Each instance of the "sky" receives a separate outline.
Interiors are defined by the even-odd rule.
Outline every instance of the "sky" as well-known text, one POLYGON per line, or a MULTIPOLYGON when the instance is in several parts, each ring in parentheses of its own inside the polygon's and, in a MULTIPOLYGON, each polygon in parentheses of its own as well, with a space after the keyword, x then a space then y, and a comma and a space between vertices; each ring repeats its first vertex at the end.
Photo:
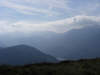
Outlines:
POLYGON ((29 33, 36 32, 40 32, 45 31, 45 32, 49 31, 59 33, 63 33, 73 29, 79 29, 87 26, 100 25, 100 0, 0 0, 0 34, 5 34, 18 32, 29 33))

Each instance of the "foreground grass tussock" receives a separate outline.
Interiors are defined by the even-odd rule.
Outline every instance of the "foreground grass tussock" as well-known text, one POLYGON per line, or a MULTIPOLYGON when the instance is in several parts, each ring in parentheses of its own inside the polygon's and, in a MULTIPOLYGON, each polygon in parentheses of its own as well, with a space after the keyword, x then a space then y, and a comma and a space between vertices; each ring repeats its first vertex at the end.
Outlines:
POLYGON ((0 66, 0 75, 100 75, 100 59, 98 58, 94 59, 88 59, 84 60, 72 61, 65 61, 58 63, 47 63, 35 64, 20 66, 8 66, 4 65, 0 66))

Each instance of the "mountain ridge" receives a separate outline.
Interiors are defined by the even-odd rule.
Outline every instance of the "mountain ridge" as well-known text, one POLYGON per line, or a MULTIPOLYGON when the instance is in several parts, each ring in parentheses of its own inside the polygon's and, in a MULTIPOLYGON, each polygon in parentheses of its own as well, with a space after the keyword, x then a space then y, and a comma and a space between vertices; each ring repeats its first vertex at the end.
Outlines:
POLYGON ((1 50, 0 55, 0 61, 1 59, 0 64, 4 64, 19 65, 30 64, 34 63, 49 62, 55 62, 58 60, 56 58, 50 55, 48 55, 33 47, 26 45, 16 45, 18 46, 13 46, 1 49, 0 52, 1 50))

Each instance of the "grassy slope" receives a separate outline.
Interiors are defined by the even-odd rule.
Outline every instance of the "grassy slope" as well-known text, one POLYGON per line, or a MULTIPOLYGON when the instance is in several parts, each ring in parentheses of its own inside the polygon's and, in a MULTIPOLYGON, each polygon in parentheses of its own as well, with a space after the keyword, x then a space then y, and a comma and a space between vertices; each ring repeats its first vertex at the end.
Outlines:
POLYGON ((65 61, 58 63, 53 64, 51 63, 34 64, 30 65, 20 66, 11 67, 13 66, 3 66, 5 65, 0 66, 0 75, 100 75, 100 59, 98 58, 94 59, 83 60, 73 61, 65 61))

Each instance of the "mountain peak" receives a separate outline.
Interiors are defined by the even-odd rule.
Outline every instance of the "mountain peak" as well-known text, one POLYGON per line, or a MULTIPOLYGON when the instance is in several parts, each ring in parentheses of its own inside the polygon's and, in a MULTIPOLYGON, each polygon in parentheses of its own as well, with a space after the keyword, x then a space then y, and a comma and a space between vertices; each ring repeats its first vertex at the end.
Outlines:
POLYGON ((22 44, 13 46, 11 47, 32 47, 30 46, 25 44, 22 44))
POLYGON ((38 49, 27 45, 21 44, 22 45, 18 45, 5 48, 1 49, 0 56, 0 60, 3 60, 1 61, 0 62, 0 64, 4 64, 19 65, 30 64, 34 63, 49 62, 56 62, 57 61, 56 58, 46 54, 38 50, 38 49))
POLYGON ((22 49, 28 50, 27 49, 39 50, 35 48, 35 47, 23 44, 19 44, 21 45, 17 45, 8 47, 9 48, 11 48, 22 49))

